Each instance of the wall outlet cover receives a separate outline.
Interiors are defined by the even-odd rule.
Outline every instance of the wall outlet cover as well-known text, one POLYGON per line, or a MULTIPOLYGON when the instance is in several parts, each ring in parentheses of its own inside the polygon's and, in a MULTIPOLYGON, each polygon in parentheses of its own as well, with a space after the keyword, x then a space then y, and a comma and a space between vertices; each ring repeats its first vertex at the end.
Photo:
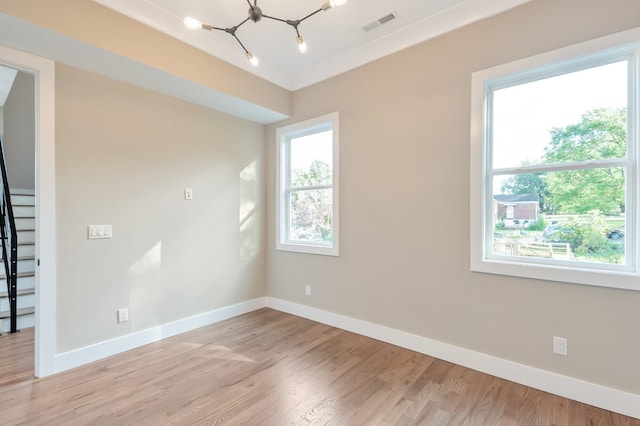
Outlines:
POLYGON ((128 321, 128 308, 122 308, 117 310, 117 322, 120 323, 128 321))
POLYGON ((567 356, 568 354, 568 346, 567 348, 568 343, 566 338, 554 336, 553 341, 553 350, 554 354, 562 355, 563 356, 567 356))

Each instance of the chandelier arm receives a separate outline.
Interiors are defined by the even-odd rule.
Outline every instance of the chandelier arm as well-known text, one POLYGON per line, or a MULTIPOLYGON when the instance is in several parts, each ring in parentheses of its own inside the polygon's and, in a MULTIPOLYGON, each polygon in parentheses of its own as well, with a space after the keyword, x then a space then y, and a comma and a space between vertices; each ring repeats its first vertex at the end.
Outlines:
POLYGON ((279 18, 266 15, 263 15, 264 18, 266 18, 285 23, 293 27, 296 33, 297 37, 300 37, 300 34, 298 28, 299 23, 300 24, 301 20, 287 20, 279 18))
POLYGON ((202 29, 207 30, 218 30, 228 32, 226 28, 217 27, 207 24, 202 24, 202 29))
POLYGON ((226 29, 227 32, 231 32, 228 30, 233 30, 233 33, 235 33, 235 32, 239 27, 251 19, 248 17, 245 19, 240 23, 229 29, 226 29))
POLYGON ((316 14, 325 9, 321 8, 317 10, 298 20, 299 23, 316 14))
MULTIPOLYGON (((275 17, 274 17, 267 15, 263 14, 262 17, 286 23, 290 24, 289 23, 293 21, 291 21, 275 17)), ((291 23, 290 25, 292 25, 291 23)))
POLYGON ((245 54, 249 54, 250 53, 244 45, 240 40, 235 34, 235 31, 233 32, 228 33, 231 34, 236 40, 242 48, 244 50, 245 54))

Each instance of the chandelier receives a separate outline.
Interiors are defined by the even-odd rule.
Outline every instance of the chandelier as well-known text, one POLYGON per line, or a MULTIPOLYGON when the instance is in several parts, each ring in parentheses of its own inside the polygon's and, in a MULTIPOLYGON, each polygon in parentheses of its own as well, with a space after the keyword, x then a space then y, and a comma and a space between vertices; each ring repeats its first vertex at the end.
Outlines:
POLYGON ((183 22, 186 28, 194 30, 199 29, 210 31, 215 30, 223 31, 231 35, 241 46, 250 62, 254 66, 258 66, 259 62, 257 57, 252 54, 244 45, 236 35, 236 31, 245 23, 250 20, 255 23, 259 22, 262 18, 267 18, 273 20, 282 22, 293 27, 296 33, 298 49, 302 53, 307 52, 307 46, 298 29, 300 23, 321 11, 326 11, 332 8, 343 5, 348 1, 346 0, 328 0, 318 9, 300 19, 292 20, 278 18, 264 14, 255 0, 252 5, 250 0, 246 0, 249 5, 248 17, 235 26, 227 28, 223 28, 204 23, 192 17, 186 17, 183 22))

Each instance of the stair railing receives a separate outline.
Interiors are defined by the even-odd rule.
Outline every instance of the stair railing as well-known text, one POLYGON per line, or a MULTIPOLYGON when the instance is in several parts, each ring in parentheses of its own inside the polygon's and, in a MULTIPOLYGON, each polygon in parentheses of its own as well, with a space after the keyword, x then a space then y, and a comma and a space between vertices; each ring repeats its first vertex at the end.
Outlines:
POLYGON ((7 292, 9 300, 10 310, 10 333, 17 333, 17 269, 18 249, 17 234, 9 186, 7 176, 7 171, 2 141, 0 138, 0 167, 1 171, 0 176, 2 182, 0 186, 1 196, 1 207, 0 232, 2 240, 2 255, 7 285, 7 292))

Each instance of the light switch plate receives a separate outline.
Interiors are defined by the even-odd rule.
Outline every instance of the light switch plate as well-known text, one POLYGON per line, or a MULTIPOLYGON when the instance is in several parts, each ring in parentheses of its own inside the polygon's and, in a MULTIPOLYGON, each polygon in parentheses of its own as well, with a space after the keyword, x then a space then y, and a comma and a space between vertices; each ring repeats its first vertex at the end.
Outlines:
POLYGON ((88 225, 88 239, 112 239, 112 225, 88 225))

